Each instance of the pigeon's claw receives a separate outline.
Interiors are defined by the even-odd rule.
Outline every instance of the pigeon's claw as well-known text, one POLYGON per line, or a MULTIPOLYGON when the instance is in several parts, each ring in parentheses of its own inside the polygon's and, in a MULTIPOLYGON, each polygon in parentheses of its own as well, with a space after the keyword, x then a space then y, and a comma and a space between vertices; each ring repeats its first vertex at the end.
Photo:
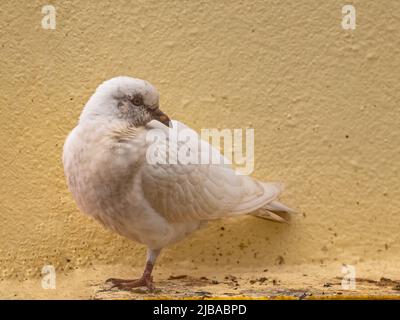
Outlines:
POLYGON ((129 291, 135 288, 142 287, 147 287, 147 289, 151 292, 155 291, 155 287, 153 281, 153 277, 144 275, 141 278, 132 280, 111 278, 107 280, 106 279, 106 283, 111 283, 111 289, 113 288, 117 288, 121 290, 125 290, 129 291))
POLYGON ((111 283, 111 288, 117 288, 123 290, 131 290, 135 288, 142 287, 146 287, 150 292, 154 292, 155 288, 153 282, 152 272, 154 265, 156 259, 160 252, 160 250, 148 250, 148 257, 144 271, 142 277, 138 279, 132 280, 121 279, 111 278, 105 281, 107 283, 111 283))

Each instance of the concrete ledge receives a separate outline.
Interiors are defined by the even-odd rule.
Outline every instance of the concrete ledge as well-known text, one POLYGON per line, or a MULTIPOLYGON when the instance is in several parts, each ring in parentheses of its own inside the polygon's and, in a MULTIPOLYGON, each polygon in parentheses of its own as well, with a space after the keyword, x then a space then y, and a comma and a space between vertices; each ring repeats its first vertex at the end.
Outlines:
POLYGON ((345 290, 342 286, 342 280, 336 264, 326 266, 301 265, 291 266, 275 266, 262 270, 252 270, 244 268, 236 269, 214 270, 210 268, 184 269, 180 268, 170 269, 158 267, 155 271, 156 292, 150 293, 143 289, 139 289, 131 292, 111 289, 103 282, 110 277, 134 278, 142 270, 124 265, 108 265, 89 268, 82 268, 66 272, 57 273, 56 289, 42 289, 40 277, 23 281, 13 280, 7 280, 0 282, 0 298, 7 299, 136 299, 140 300, 155 299, 258 299, 262 300, 303 299, 400 299, 400 281, 391 278, 397 272, 388 270, 380 275, 360 270, 360 277, 356 278, 356 288, 352 290, 345 290))

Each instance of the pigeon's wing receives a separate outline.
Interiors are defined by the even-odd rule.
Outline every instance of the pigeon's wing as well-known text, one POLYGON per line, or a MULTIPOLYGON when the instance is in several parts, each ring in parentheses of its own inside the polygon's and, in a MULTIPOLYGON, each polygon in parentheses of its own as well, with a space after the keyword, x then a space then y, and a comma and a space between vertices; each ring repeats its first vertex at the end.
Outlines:
POLYGON ((264 183, 254 180, 247 176, 237 175, 231 167, 223 163, 224 159, 217 150, 211 148, 209 144, 204 141, 191 129, 178 122, 173 121, 173 127, 178 129, 178 141, 185 140, 181 137, 192 136, 190 141, 175 143, 169 134, 173 135, 173 130, 155 122, 148 124, 148 150, 140 171, 143 194, 148 203, 161 215, 171 222, 180 222, 190 220, 208 220, 252 212, 258 209, 277 198, 281 190, 280 184, 264 183), (204 156, 205 150, 198 146, 209 147, 209 154, 220 157, 221 163, 215 163, 198 164, 185 162, 185 158, 180 156, 176 159, 169 157, 171 147, 174 151, 178 150, 178 155, 204 156), (179 163, 183 159, 185 164, 179 163))

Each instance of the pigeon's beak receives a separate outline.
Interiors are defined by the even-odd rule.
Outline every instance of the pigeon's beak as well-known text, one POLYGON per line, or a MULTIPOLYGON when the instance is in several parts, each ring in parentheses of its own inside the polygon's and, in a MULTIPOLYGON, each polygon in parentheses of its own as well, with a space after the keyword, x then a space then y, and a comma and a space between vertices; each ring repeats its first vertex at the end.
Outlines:
POLYGON ((154 112, 153 110, 153 115, 154 119, 162 123, 168 127, 172 128, 172 123, 169 117, 159 109, 157 108, 154 112))

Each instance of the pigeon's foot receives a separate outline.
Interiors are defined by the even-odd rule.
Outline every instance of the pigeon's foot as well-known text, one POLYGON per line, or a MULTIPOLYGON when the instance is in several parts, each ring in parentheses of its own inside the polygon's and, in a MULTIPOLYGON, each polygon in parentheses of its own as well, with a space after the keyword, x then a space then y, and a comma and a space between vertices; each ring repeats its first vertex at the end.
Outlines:
POLYGON ((121 279, 111 278, 106 280, 106 283, 111 283, 111 288, 117 288, 123 290, 131 290, 135 288, 142 287, 147 287, 147 289, 151 292, 155 291, 155 287, 153 281, 153 277, 144 275, 141 278, 133 280, 121 279))
POLYGON ((112 278, 106 280, 106 283, 111 283, 111 288, 116 288, 124 290, 131 290, 135 288, 143 287, 147 287, 150 292, 154 292, 155 288, 153 282, 153 277, 151 276, 154 264, 156 259, 160 252, 160 250, 148 250, 148 256, 145 268, 142 277, 138 279, 133 280, 129 280, 112 278))

